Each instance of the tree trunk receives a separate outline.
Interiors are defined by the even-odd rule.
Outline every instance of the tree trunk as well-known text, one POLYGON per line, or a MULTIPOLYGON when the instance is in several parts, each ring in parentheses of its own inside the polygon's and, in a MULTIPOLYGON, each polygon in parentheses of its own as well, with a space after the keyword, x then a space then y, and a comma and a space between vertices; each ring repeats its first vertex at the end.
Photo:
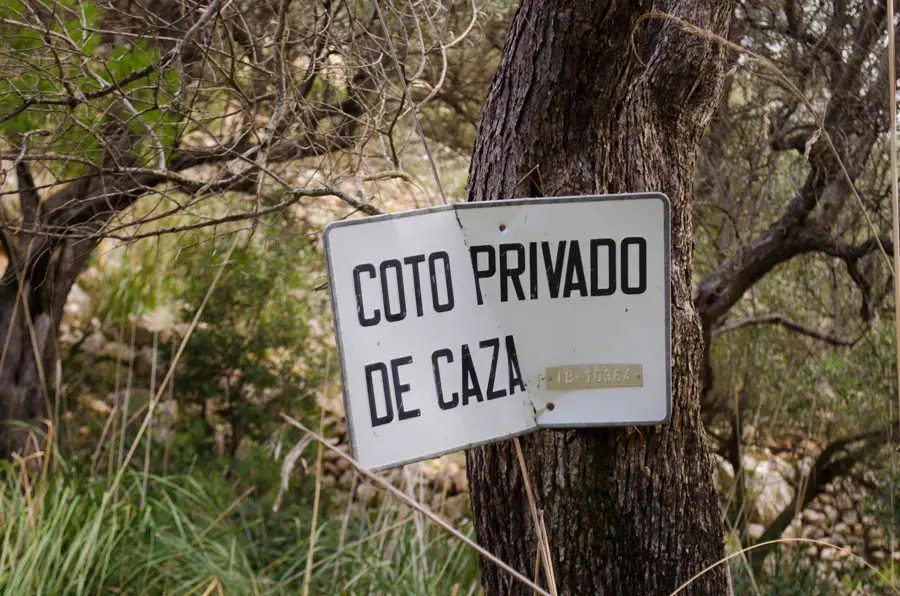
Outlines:
MULTIPOLYGON (((671 201, 673 413, 669 424, 653 428, 540 431, 521 440, 539 509, 543 510, 559 594, 667 594, 724 554, 722 526, 699 409, 699 381, 702 345, 699 320, 691 299, 692 228, 691 197, 698 145, 721 93, 727 56, 722 46, 670 19, 648 16, 655 8, 722 37, 727 36, 733 3, 719 0, 611 1, 570 0, 549 5, 533 0, 524 0, 515 19, 485 106, 471 166, 468 201, 516 197, 652 191, 666 192, 671 201)), ((506 442, 471 450, 466 456, 478 542, 529 576, 534 572, 537 544, 513 444, 506 442)), ((484 564, 482 579, 488 594, 529 594, 494 565, 484 564)), ((719 594, 727 592, 727 570, 722 565, 693 584, 689 593, 719 594)))
MULTIPOLYGON (((58 332, 67 296, 79 273, 101 238, 100 233, 114 215, 132 204, 158 181, 154 175, 93 174, 69 184, 43 201, 39 198, 34 180, 25 162, 20 162, 16 169, 22 217, 19 234, 0 232, 0 240, 9 260, 6 270, 0 278, 0 457, 7 458, 13 453, 29 453, 45 448, 45 439, 39 436, 46 428, 46 420, 52 418, 50 386, 53 380, 52 365, 57 355, 58 332)), ((103 128, 104 147, 99 169, 133 165, 134 157, 128 152, 134 141, 123 124, 112 118, 103 128)))
MULTIPOLYGON (((9 236, 4 238, 9 263, 0 281, 0 377, 0 449, 0 456, 7 457, 12 453, 30 453, 45 447, 45 440, 40 434, 46 430, 45 419, 52 419, 53 364, 57 355, 57 337, 66 298, 77 276, 100 238, 92 235, 99 222, 92 222, 86 225, 63 226, 71 237, 22 233, 15 243, 9 236)), ((25 176, 20 171, 19 182, 21 192, 25 176)), ((71 205, 65 211, 72 213, 71 205)))

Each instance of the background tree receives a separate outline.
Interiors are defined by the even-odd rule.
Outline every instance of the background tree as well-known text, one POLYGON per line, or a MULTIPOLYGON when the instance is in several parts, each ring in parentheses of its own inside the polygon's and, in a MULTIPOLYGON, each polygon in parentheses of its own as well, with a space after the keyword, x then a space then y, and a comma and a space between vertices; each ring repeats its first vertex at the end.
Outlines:
MULTIPOLYGON (((478 9, 470 3, 385 4, 381 14, 368 4, 278 1, 200 1, 116 2, 11 0, 0 7, 0 52, 3 74, 0 91, 0 156, 17 179, 18 205, 3 200, 2 242, 9 264, 0 283, 0 419, 23 422, 52 417, 50 390, 59 321, 70 288, 103 237, 124 242, 211 226, 257 230, 258 222, 299 203, 335 196, 354 209, 371 214, 380 210, 369 202, 370 184, 398 178, 417 184, 407 165, 410 144, 418 148, 411 111, 452 110, 465 114, 478 99, 464 85, 483 73, 446 68, 455 52, 470 52, 464 37, 472 33, 478 9), (441 90, 450 75, 460 86, 454 94, 441 90)), ((28 436, 19 425, 3 425, 0 437, 5 453, 25 448, 28 436)))
MULTIPOLYGON (((731 519, 746 544, 778 538, 792 520, 837 478, 845 475, 863 482, 862 472, 878 467, 885 445, 896 437, 895 415, 888 414, 896 394, 891 295, 890 174, 887 147, 889 93, 886 3, 861 1, 808 3, 787 0, 775 2, 739 1, 730 40, 743 49, 704 143, 699 169, 695 213, 698 262, 694 297, 705 331, 703 416, 715 439, 714 447, 737 472, 731 519), (797 466, 795 497, 758 537, 748 537, 748 508, 755 496, 744 490, 742 453, 777 444, 785 459, 797 466)), ((758 571, 769 547, 750 554, 758 571)))

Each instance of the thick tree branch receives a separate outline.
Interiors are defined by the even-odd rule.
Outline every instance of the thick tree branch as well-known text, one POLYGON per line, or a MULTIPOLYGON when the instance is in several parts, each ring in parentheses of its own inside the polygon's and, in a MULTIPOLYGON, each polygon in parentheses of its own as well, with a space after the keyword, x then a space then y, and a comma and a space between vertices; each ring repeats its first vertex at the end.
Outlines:
POLYGON ((39 204, 39 197, 35 186, 35 182, 31 174, 30 169, 25 161, 20 161, 16 166, 16 172, 18 181, 23 227, 30 227, 35 223, 35 219, 39 204))
POLYGON ((768 314, 759 316, 736 319, 715 327, 713 331, 713 336, 725 333, 748 326, 769 324, 780 326, 790 331, 836 346, 853 346, 857 340, 850 340, 815 330, 804 326, 781 314, 768 314))

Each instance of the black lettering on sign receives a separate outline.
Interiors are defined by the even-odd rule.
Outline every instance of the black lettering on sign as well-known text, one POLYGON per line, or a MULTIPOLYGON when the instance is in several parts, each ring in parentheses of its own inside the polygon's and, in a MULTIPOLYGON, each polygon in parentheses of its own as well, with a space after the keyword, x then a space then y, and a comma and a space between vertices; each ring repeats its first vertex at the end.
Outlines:
POLYGON ((402 421, 408 419, 417 417, 421 415, 420 409, 408 410, 405 409, 403 401, 403 394, 409 391, 410 385, 401 383, 400 378, 399 367, 413 363, 412 355, 396 359, 391 361, 391 368, 395 400, 397 407, 398 419, 402 421))
POLYGON ((621 266, 622 290, 624 294, 631 295, 641 294, 646 291, 647 281, 647 254, 646 239, 639 237, 630 237, 623 239, 621 245, 621 266), (630 248, 634 246, 637 251, 637 266, 638 272, 636 285, 631 285, 633 280, 629 274, 630 248))
POLYGON ((581 296, 587 296, 587 288, 579 243, 576 239, 569 244, 569 252, 567 262, 567 266, 566 279, 563 297, 569 298, 575 290, 581 296))
POLYGON ((368 263, 364 263, 356 266, 353 270, 353 278, 356 297, 358 318, 360 323, 363 327, 377 325, 381 319, 380 311, 375 309, 372 316, 366 317, 362 296, 362 286, 361 279, 362 273, 367 273, 369 278, 376 278, 376 271, 374 265, 368 263))
POLYGON ((517 297, 519 301, 525 300, 525 294, 520 279, 526 268, 524 245, 512 243, 514 244, 502 244, 499 246, 500 264, 500 302, 507 302, 509 294, 508 282, 511 281, 517 297), (516 252, 516 267, 510 266, 509 257, 510 252, 516 252))
POLYGON ((502 398, 514 394, 516 390, 525 391, 524 383, 513 336, 509 335, 504 338, 492 338, 481 341, 477 344, 479 349, 486 350, 490 349, 490 368, 478 370, 469 344, 463 344, 460 348, 460 358, 455 360, 453 351, 446 348, 435 350, 431 356, 438 405, 443 410, 450 410, 455 408, 481 402, 502 398), (448 390, 445 381, 450 375, 445 374, 458 361, 461 392, 452 392, 448 398, 448 390), (501 351, 506 350, 506 375, 500 369, 501 351), (479 378, 488 378, 486 395, 482 390, 479 378), (507 386, 502 384, 508 381, 507 386))
POLYGON ((443 385, 438 360, 443 357, 449 364, 454 362, 452 350, 446 349, 438 349, 432 355, 432 365, 435 383, 436 392, 438 399, 438 405, 443 410, 448 410, 454 408, 459 405, 459 394, 456 392, 452 392, 450 401, 444 401, 443 385))
POLYGON ((556 260, 554 263, 550 248, 550 243, 545 241, 541 243, 545 270, 546 270, 549 293, 551 298, 558 298, 563 271, 563 262, 567 241, 561 241, 557 248, 556 260))
POLYGON ((445 251, 439 251, 429 255, 428 262, 431 285, 433 308, 437 313, 446 312, 452 310, 454 306, 454 297, 449 256, 445 251), (443 263, 444 286, 446 291, 446 302, 441 302, 437 279, 438 279, 437 268, 438 260, 443 263))
POLYGON ((491 365, 488 383, 487 395, 487 399, 490 400, 501 398, 507 395, 506 389, 495 390, 494 386, 496 379, 496 374, 499 357, 500 342, 498 337, 479 342, 479 347, 483 348, 492 348, 491 365))
POLYGON ((537 242, 529 242, 529 266, 530 298, 533 300, 538 298, 538 259, 537 242))
POLYGON ((509 375, 509 395, 513 395, 517 386, 523 391, 526 389, 522 377, 520 366, 518 360, 514 339, 512 335, 508 335, 505 339, 505 343, 507 355, 509 375))
POLYGON ((641 294, 647 290, 647 240, 640 237, 626 237, 619 243, 610 238, 596 238, 582 241, 570 240, 531 242, 527 245, 515 243, 500 244, 496 249, 489 245, 474 246, 470 248, 478 305, 483 305, 488 282, 496 282, 500 302, 534 300, 539 298, 539 288, 545 280, 549 298, 598 297, 613 295, 619 290, 628 295, 641 294), (589 249, 586 254, 581 248, 589 249))
POLYGON ((402 320, 406 317, 406 302, 402 271, 402 266, 399 260, 393 259, 382 262, 379 269, 385 313, 385 319, 390 322, 394 322, 402 320), (394 269, 395 286, 398 300, 397 309, 393 311, 387 272, 394 269))
MULTIPOLYGON (((416 307, 417 316, 423 316, 423 309, 420 278, 419 265, 426 260, 424 253, 407 257, 403 259, 404 264, 410 265, 412 270, 413 280, 414 296, 416 307)), ((400 288, 402 292, 403 287, 401 282, 400 288)))
POLYGON ((393 415, 387 369, 386 365, 381 362, 365 365, 365 373, 371 421, 373 427, 390 423, 393 419, 393 415), (381 377, 381 381, 382 389, 381 393, 386 410, 385 414, 381 416, 378 415, 374 383, 374 376, 377 372, 381 377))
POLYGON ((470 249, 470 254, 475 282, 477 301, 478 305, 483 305, 483 297, 480 280, 495 275, 496 271, 496 260, 494 247, 489 245, 482 245, 480 246, 472 246, 470 249), (483 254, 487 256, 487 262, 483 270, 479 265, 479 254, 483 254))
POLYGON ((468 405, 470 397, 475 397, 476 400, 480 402, 484 400, 477 374, 471 354, 469 346, 465 344, 461 347, 462 355, 462 406, 468 405))
POLYGON ((590 243, 591 256, 590 260, 591 296, 595 297, 612 295, 616 290, 616 246, 614 241, 610 239, 605 238, 603 239, 592 239, 590 243), (604 289, 600 287, 599 278, 601 259, 597 250, 604 246, 607 250, 607 266, 608 268, 607 285, 604 289))

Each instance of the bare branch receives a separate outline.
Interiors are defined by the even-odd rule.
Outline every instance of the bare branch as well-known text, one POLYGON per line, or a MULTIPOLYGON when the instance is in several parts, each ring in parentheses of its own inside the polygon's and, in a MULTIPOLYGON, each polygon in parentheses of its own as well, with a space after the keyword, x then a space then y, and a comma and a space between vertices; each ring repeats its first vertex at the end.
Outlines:
POLYGON ((815 330, 804 326, 792 320, 781 314, 769 314, 760 316, 736 319, 714 327, 713 336, 722 334, 749 326, 760 325, 775 325, 780 326, 788 330, 832 345, 845 347, 854 345, 858 340, 849 340, 815 330))
MULTIPOLYGON (((5 116, 0 117, 0 124, 9 121, 33 106, 59 106, 74 107, 79 104, 102 98, 117 91, 121 92, 129 84, 145 77, 154 72, 164 70, 183 52, 185 46, 193 36, 209 19, 218 9, 223 0, 213 0, 197 21, 178 42, 175 47, 157 61, 127 75, 97 90, 86 93, 78 90, 64 98, 58 99, 43 97, 35 97, 27 99, 5 116)), ((0 21, 21 26, 26 25, 10 19, 0 19, 0 21)))

